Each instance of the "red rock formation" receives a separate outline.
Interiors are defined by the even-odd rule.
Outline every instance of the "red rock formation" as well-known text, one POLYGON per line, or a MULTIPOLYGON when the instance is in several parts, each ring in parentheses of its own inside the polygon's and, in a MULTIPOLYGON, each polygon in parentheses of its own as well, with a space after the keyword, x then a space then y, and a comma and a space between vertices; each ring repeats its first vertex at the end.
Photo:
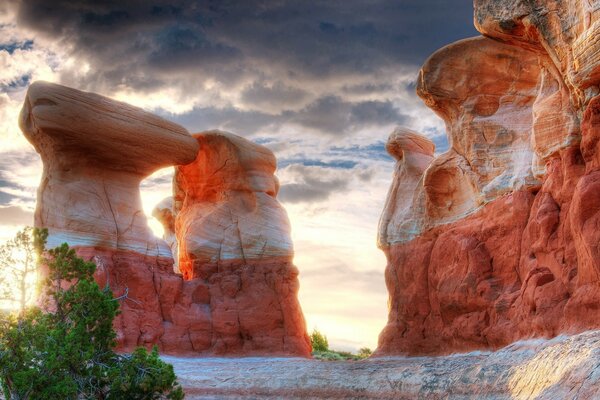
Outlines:
POLYGON ((193 135, 200 145, 200 151, 195 161, 187 165, 177 167, 174 179, 174 198, 175 232, 178 243, 179 267, 185 278, 206 282, 210 289, 213 335, 227 347, 243 353, 275 352, 304 355, 310 354, 310 345, 303 316, 297 298, 298 286, 298 269, 292 264, 293 251, 287 214, 276 198, 279 187, 278 181, 274 174, 276 167, 275 157, 270 150, 233 134, 217 131, 209 131, 193 135))
POLYGON ((416 239, 388 243, 383 249, 388 257, 386 280, 390 294, 390 320, 380 336, 378 354, 439 354, 503 346, 518 339, 578 332, 600 326, 600 232, 600 155, 596 150, 600 137, 600 61, 598 49, 600 6, 584 1, 502 1, 475 0, 475 20, 477 28, 492 39, 477 38, 451 45, 433 55, 422 69, 417 93, 446 121, 451 144, 449 152, 434 159, 424 175, 419 206, 428 209, 416 239), (517 170, 510 159, 516 139, 523 156, 517 170), (521 167, 530 162, 530 171, 521 167))
MULTIPOLYGON (((38 193, 35 226, 49 228, 48 246, 53 246, 65 242, 75 247, 82 257, 94 260, 98 266, 97 279, 100 284, 108 284, 116 296, 123 296, 121 314, 115 319, 119 348, 126 351, 140 345, 149 346, 157 344, 162 351, 173 354, 282 355, 310 355, 310 347, 297 297, 297 270, 291 263, 291 241, 287 258, 267 258, 244 263, 217 257, 195 279, 186 280, 174 271, 174 263, 169 245, 151 234, 142 211, 139 190, 139 182, 158 168, 192 162, 198 154, 198 141, 190 136, 185 129, 134 107, 100 96, 49 83, 37 82, 30 86, 20 118, 22 131, 41 155, 44 163, 44 174, 38 193)), ((235 180, 238 173, 253 182, 259 182, 245 163, 222 179, 235 180)), ((168 206, 163 205, 158 214, 167 225, 174 222, 168 206)), ((260 214, 255 222, 276 225, 281 221, 271 221, 268 214, 260 214)), ((240 147, 237 156, 241 159, 248 157, 249 149, 240 147)), ((217 156, 221 148, 203 150, 217 156)), ((270 181, 275 183, 274 168, 270 171, 270 181)), ((232 232, 218 232, 225 240, 232 232)), ((194 240, 184 234, 181 240, 194 240)), ((283 224, 281 228, 284 232, 289 225, 283 224)), ((276 192, 271 191, 273 202, 276 192)))

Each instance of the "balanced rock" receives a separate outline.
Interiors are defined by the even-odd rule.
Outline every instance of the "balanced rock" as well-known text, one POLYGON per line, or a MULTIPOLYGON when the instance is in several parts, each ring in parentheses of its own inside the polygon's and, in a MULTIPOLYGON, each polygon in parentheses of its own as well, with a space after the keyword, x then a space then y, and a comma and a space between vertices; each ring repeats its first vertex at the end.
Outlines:
POLYGON ((310 345, 302 312, 297 297, 299 286, 297 269, 293 264, 293 251, 287 214, 276 198, 279 186, 275 175, 276 159, 270 150, 233 134, 219 131, 208 131, 193 135, 201 146, 195 162, 177 167, 174 179, 174 200, 173 213, 178 246, 179 267, 185 279, 204 284, 213 335, 212 348, 215 352, 229 354, 233 353, 252 354, 271 353, 305 355, 310 354, 310 345))
POLYGON ((414 208, 424 204, 418 200, 422 198, 423 174, 433 159, 435 145, 426 137, 407 128, 396 128, 389 137, 385 147, 388 153, 397 160, 393 179, 379 224, 378 241, 378 246, 384 248, 393 243, 410 240, 421 231, 422 227, 424 211, 423 207, 414 208))
POLYGON ((155 239, 148 227, 146 218, 142 210, 139 187, 141 181, 155 171, 166 166, 190 163, 198 153, 198 144, 183 127, 162 119, 135 107, 94 94, 46 82, 35 82, 29 87, 19 121, 23 133, 41 155, 44 167, 35 216, 35 224, 49 229, 48 246, 52 247, 66 242, 73 246, 99 247, 133 251, 150 256, 171 257, 171 252, 164 242, 155 239))

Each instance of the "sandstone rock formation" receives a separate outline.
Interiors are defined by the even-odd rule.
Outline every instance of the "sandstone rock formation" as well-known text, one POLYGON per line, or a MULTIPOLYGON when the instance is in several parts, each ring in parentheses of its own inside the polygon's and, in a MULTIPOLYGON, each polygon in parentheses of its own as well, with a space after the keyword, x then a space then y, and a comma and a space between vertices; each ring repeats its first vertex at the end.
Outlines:
MULTIPOLYGON (((600 5, 574 0, 565 2, 526 0, 516 2, 475 0, 475 26, 487 36, 460 41, 436 52, 422 67, 417 91, 427 105, 445 120, 451 149, 433 160, 414 192, 412 212, 404 221, 419 221, 412 237, 397 233, 396 238, 379 244, 387 255, 386 281, 390 294, 390 318, 380 337, 377 354, 439 354, 485 348, 498 348, 521 338, 548 337, 600 327, 600 256, 598 227, 600 220, 600 157, 596 149, 600 136, 600 62, 598 48, 600 5)), ((381 221, 386 221, 387 206, 381 221)))
POLYGON ((200 151, 194 163, 177 167, 174 180, 176 228, 180 252, 180 267, 184 275, 191 278, 197 276, 204 265, 230 260, 245 261, 258 261, 279 258, 287 262, 293 257, 293 248, 290 236, 290 226, 286 212, 276 199, 280 184, 275 176, 276 161, 272 152, 266 148, 230 133, 218 131, 209 131, 193 135, 200 145, 200 151))
POLYGON ((397 128, 389 137, 386 146, 387 152, 397 160, 393 179, 379 224, 378 245, 384 247, 391 243, 409 240, 419 233, 423 222, 424 210, 418 207, 422 205, 422 179, 425 171, 433 159, 435 145, 427 138, 407 128, 397 128))
POLYGON ((192 162, 198 151, 198 145, 183 127, 157 117, 138 108, 97 95, 46 82, 35 82, 29 88, 19 121, 23 133, 41 155, 44 165, 42 181, 39 187, 35 225, 49 228, 48 247, 66 242, 73 246, 102 247, 118 250, 129 250, 151 256, 172 257, 169 248, 151 234, 142 210, 138 184, 153 172, 167 166, 192 162))
MULTIPOLYGON (((277 185, 273 175, 275 163, 273 154, 240 138, 230 139, 241 145, 221 159, 221 152, 232 148, 205 142, 201 155, 211 156, 193 164, 191 175, 202 181, 201 174, 207 172, 220 182, 248 182, 251 194, 232 191, 216 192, 214 187, 193 186, 194 181, 177 189, 178 193, 190 193, 190 200, 202 197, 204 192, 226 196, 231 204, 241 205, 248 211, 255 202, 264 208, 265 201, 256 201, 263 186, 272 203, 277 205, 278 219, 271 219, 275 214, 262 212, 255 215, 253 222, 281 235, 280 241, 288 244, 286 257, 272 257, 271 246, 256 263, 216 254, 211 264, 195 275, 186 272, 187 279, 175 272, 171 248, 177 248, 175 233, 175 215, 170 204, 160 204, 155 213, 166 225, 167 244, 150 233, 140 204, 139 182, 158 168, 194 162, 199 152, 199 143, 183 128, 134 107, 100 96, 44 82, 36 82, 30 86, 20 119, 23 132, 41 155, 44 163, 44 173, 38 193, 35 226, 49 228, 49 247, 65 242, 77 249, 79 255, 96 263, 98 267, 96 277, 100 285, 109 284, 116 296, 124 296, 120 314, 115 321, 119 348, 124 350, 157 344, 162 351, 174 354, 309 355, 310 347, 301 310, 296 298, 298 286, 297 270, 292 264, 292 250, 285 213, 275 200, 277 185), (237 167, 219 176, 220 162, 228 163, 228 155, 237 167), (266 155, 263 169, 258 153, 266 155)), ((190 212, 186 223, 196 230, 176 235, 184 243, 202 242, 205 237, 218 237, 229 243, 237 243, 240 232, 220 230, 218 220, 213 225, 195 224, 202 214, 190 212)), ((185 246, 182 254, 191 257, 185 246)))
POLYGON ((310 354, 310 346, 302 313, 297 298, 298 286, 298 270, 292 263, 293 251, 287 214, 276 198, 279 187, 278 181, 274 174, 276 167, 275 157, 270 150, 233 134, 219 131, 208 131, 193 135, 201 146, 195 161, 187 165, 176 167, 174 182, 174 197, 172 214, 175 219, 175 233, 178 245, 179 267, 185 279, 206 282, 214 340, 222 347, 246 353, 274 352, 304 355, 310 354))

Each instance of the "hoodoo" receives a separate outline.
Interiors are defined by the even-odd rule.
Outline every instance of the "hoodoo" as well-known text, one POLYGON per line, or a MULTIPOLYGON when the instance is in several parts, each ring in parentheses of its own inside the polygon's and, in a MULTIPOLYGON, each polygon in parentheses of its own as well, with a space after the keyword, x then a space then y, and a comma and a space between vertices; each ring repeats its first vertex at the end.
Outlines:
POLYGON ((20 127, 41 156, 44 164, 44 173, 38 192, 35 226, 49 228, 48 247, 65 242, 76 249, 79 255, 98 264, 97 279, 101 285, 108 284, 117 296, 122 296, 121 313, 115 321, 119 349, 128 350, 140 345, 158 345, 163 352, 174 354, 279 355, 310 355, 310 346, 301 309, 297 300, 298 272, 292 263, 293 252, 286 213, 276 200, 275 158, 267 149, 234 135, 220 134, 223 139, 203 141, 193 137, 182 127, 137 108, 105 97, 45 82, 36 82, 30 86, 20 117, 20 127), (159 168, 190 163, 188 175, 177 178, 176 193, 189 195, 181 210, 167 202, 159 205, 155 214, 165 225, 168 242, 152 236, 141 206, 139 183, 159 168), (203 260, 210 263, 191 270, 186 262, 180 262, 184 275, 174 272, 173 250, 179 249, 179 258, 203 260), (189 245, 220 240, 223 245, 217 253, 214 246, 189 245), (230 229, 224 224, 226 215, 236 218, 236 229, 230 229), (232 257, 236 247, 244 257, 232 257), (197 199, 214 199, 208 204, 197 199), (222 170, 221 162, 230 166, 222 170))
POLYGON ((381 221, 379 244, 387 256, 386 281, 390 297, 389 321, 380 336, 377 354, 444 354, 459 351, 498 348, 525 337, 548 337, 600 328, 600 258, 598 225, 600 220, 600 157, 596 149, 600 139, 600 58, 598 48, 600 5, 584 1, 557 2, 537 0, 519 2, 475 0, 475 25, 485 36, 456 42, 436 52, 422 67, 416 92, 445 122, 451 149, 434 158, 411 193, 402 190, 414 186, 415 177, 406 177, 397 170, 381 221), (395 220, 388 217, 393 207, 411 210, 395 220), (396 233, 381 240, 383 231, 396 233))

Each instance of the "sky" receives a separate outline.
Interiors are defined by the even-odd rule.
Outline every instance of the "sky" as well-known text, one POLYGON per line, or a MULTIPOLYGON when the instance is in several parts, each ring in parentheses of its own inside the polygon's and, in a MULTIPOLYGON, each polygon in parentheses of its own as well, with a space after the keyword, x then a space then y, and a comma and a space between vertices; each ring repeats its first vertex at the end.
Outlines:
MULTIPOLYGON (((310 332, 316 327, 328 337, 331 347, 346 350, 377 346, 377 337, 387 320, 387 292, 384 281, 385 257, 376 246, 377 223, 391 182, 394 160, 385 152, 385 141, 396 125, 405 126, 429 136, 436 144, 438 154, 448 148, 443 122, 424 106, 414 92, 418 69, 433 51, 456 40, 477 35, 472 22, 472 2, 468 0, 380 0, 160 1, 0 0, 0 243, 9 238, 22 226, 32 225, 36 191, 41 175, 41 160, 18 128, 17 117, 30 82, 45 80, 104 95, 136 105, 186 127, 192 133, 216 128, 229 131, 269 147, 278 158, 279 198, 290 216, 296 263, 300 271, 300 299, 310 332)), ((150 216, 153 206, 171 193, 172 168, 167 168, 146 179, 141 186, 143 204, 151 228, 160 236, 162 226, 150 216)))

